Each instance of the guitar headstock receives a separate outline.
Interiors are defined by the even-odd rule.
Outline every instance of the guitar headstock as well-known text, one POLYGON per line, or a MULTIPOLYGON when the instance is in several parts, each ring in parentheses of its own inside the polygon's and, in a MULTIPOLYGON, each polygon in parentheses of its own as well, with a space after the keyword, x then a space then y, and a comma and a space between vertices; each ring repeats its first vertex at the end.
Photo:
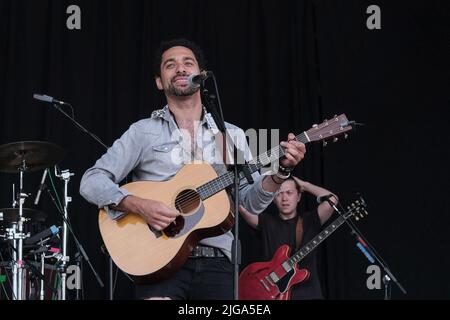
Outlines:
POLYGON ((358 199, 353 202, 349 205, 347 207, 347 211, 346 211, 344 216, 349 217, 353 215, 356 221, 360 220, 368 215, 367 208, 367 204, 363 198, 359 195, 358 199))
POLYGON ((338 136, 343 135, 345 139, 348 136, 346 132, 352 130, 351 122, 349 122, 345 114, 340 114, 342 115, 332 117, 332 119, 323 121, 321 124, 316 124, 312 126, 312 128, 305 132, 311 142, 314 141, 323 141, 325 147, 327 143, 331 138, 334 143, 338 140, 338 136))

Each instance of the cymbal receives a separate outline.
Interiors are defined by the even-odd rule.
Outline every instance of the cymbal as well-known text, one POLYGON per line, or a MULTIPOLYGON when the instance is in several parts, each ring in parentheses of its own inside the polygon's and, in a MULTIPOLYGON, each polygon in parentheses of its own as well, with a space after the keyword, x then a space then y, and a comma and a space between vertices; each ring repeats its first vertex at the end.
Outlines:
POLYGON ((40 141, 23 141, 21 142, 16 142, 5 144, 0 146, 0 171, 8 173, 17 173, 21 170, 29 172, 32 171, 38 171, 54 165, 61 161, 64 157, 64 150, 56 144, 40 141))
MULTIPOLYGON (((0 211, 0 224, 7 222, 11 223, 12 222, 18 221, 19 215, 19 208, 1 208, 0 211)), ((23 214, 22 216, 27 219, 30 219, 34 221, 44 222, 47 216, 45 213, 38 210, 26 208, 23 208, 23 214)))

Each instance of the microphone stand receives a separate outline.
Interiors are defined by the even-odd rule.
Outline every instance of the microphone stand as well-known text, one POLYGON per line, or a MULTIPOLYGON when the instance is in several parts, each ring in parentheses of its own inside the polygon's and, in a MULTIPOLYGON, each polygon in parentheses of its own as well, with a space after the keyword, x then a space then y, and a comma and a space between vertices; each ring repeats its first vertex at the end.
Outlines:
MULTIPOLYGON (((363 253, 370 262, 374 264, 375 260, 384 271, 384 275, 382 279, 385 289, 385 293, 384 300, 391 300, 391 295, 390 280, 394 281, 395 283, 403 293, 403 294, 407 294, 407 292, 390 270, 387 264, 363 235, 361 231, 357 227, 350 219, 344 219, 347 224, 351 230, 351 234, 356 238, 358 247, 363 253)), ((326 199, 326 200, 340 216, 344 217, 344 210, 341 205, 342 212, 338 209, 336 205, 330 199, 326 199)))
MULTIPOLYGON (((103 282, 98 274, 92 265, 87 254, 70 226, 69 222, 67 220, 67 203, 72 200, 67 196, 67 192, 65 192, 64 209, 64 213, 57 205, 52 196, 51 196, 62 217, 64 221, 64 234, 63 249, 65 248, 67 239, 66 238, 66 231, 69 230, 73 237, 76 245, 79 251, 90 267, 97 281, 102 288, 104 287, 103 282)), ((61 113, 67 118, 80 130, 88 135, 96 141, 106 150, 109 148, 94 134, 89 131, 72 117, 65 112, 57 103, 52 103, 53 107, 61 113)), ((71 174, 67 169, 65 173, 64 170, 60 176, 64 180, 65 184, 65 191, 67 191, 67 184, 70 179, 71 174)), ((112 269, 108 271, 110 271, 110 278, 112 275, 112 269)), ((63 289, 63 297, 65 290, 65 286, 63 289)), ((63 256, 66 254, 63 252, 63 256)), ((62 279, 64 282, 65 278, 62 279)), ((50 196, 52 194, 49 192, 50 196)), ((109 289, 112 291, 112 288, 109 289)), ((70 106, 72 105, 66 104, 70 106)), ((111 257, 108 258, 111 259, 111 257)))
POLYGON ((246 161, 243 165, 238 164, 238 160, 242 159, 245 160, 241 150, 238 149, 226 129, 216 80, 214 74, 210 71, 214 84, 216 95, 209 94, 204 84, 203 80, 201 84, 203 99, 219 130, 222 134, 224 146, 221 151, 226 165, 227 150, 227 141, 231 141, 233 144, 233 159, 234 181, 234 237, 231 250, 232 262, 234 266, 234 277, 233 281, 234 285, 234 291, 233 296, 235 301, 239 299, 239 267, 241 263, 241 245, 239 237, 239 189, 241 177, 240 174, 242 172, 250 185, 254 183, 253 179, 248 169, 246 161))
MULTIPOLYGON (((106 150, 108 149, 108 146, 107 146, 94 134, 89 131, 79 123, 72 117, 65 112, 57 103, 53 103, 52 105, 60 112, 72 122, 78 129, 87 134, 92 138, 95 140, 106 150)), ((70 106, 72 106, 70 104, 66 103, 64 103, 70 106)))

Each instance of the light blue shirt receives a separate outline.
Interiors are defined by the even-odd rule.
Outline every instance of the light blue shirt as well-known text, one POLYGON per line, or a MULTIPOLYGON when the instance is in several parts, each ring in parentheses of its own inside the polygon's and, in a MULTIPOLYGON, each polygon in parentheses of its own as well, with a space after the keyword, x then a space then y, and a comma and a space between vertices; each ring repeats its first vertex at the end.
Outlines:
MULTIPOLYGON (((151 117, 134 123, 107 151, 95 164, 84 173, 80 185, 80 193, 85 199, 101 208, 105 208, 112 219, 118 219, 126 213, 113 210, 108 205, 118 205, 126 195, 131 193, 117 185, 131 172, 133 181, 149 180, 154 181, 163 181, 168 180, 172 177, 187 163, 200 158, 204 161, 210 163, 219 175, 225 173, 226 169, 220 152, 216 152, 214 138, 215 124, 210 115, 206 113, 199 125, 196 143, 199 151, 194 155, 189 151, 191 144, 179 129, 169 109, 167 105, 164 108, 153 112, 151 117)), ((262 185, 262 176, 256 171, 252 176, 254 180, 254 184, 248 184, 244 178, 241 182, 239 193, 240 201, 249 211, 259 215, 273 200, 274 193, 263 190, 262 185)), ((222 249, 230 259, 233 236, 229 230, 226 234, 215 237, 203 239, 200 243, 222 249)), ((231 132, 232 138, 239 149, 243 150, 246 160, 251 160, 252 156, 248 147, 244 132, 239 128, 230 124, 226 123, 227 131, 231 132)))

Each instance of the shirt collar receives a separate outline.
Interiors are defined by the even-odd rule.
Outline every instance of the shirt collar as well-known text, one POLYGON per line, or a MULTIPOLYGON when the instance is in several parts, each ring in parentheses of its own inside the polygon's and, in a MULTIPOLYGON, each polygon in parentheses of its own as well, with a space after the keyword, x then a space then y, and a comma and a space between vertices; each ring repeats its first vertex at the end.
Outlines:
MULTIPOLYGON (((153 111, 151 117, 154 118, 160 118, 166 120, 164 121, 170 122, 171 118, 175 119, 169 109, 168 104, 161 109, 153 111)), ((201 125, 203 125, 207 124, 210 129, 211 129, 211 125, 207 121, 207 117, 211 117, 211 114, 207 112, 206 108, 202 104, 203 109, 201 121, 200 120, 201 125)))

